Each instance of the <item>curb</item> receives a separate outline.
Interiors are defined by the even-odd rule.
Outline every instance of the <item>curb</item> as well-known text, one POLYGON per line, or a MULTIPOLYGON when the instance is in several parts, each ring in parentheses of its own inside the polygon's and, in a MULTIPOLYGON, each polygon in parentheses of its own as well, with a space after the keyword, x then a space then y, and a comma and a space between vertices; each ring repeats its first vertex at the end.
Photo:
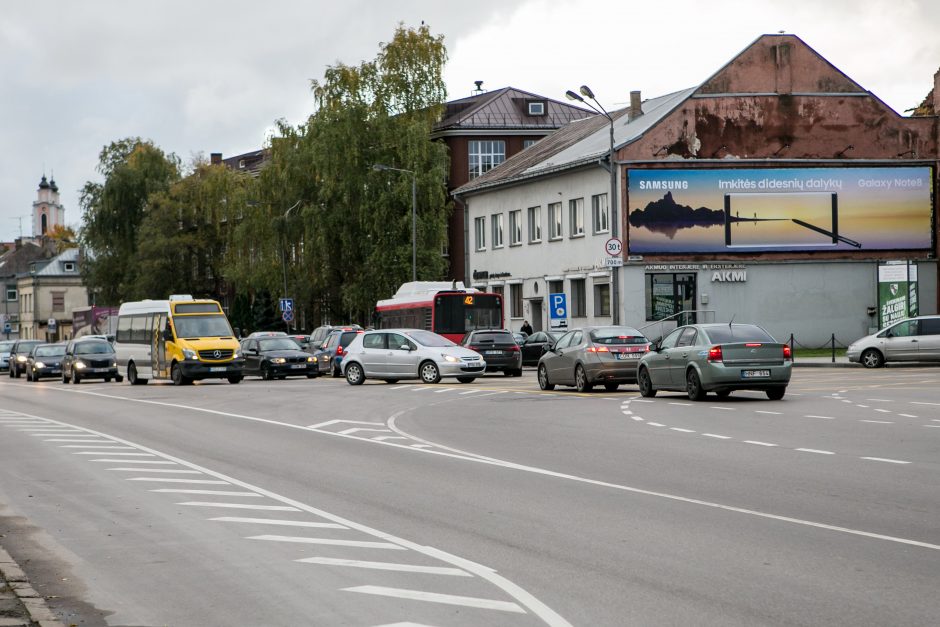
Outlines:
POLYGON ((24 607, 30 621, 42 627, 64 627, 63 623, 51 612, 42 596, 31 586, 27 577, 20 567, 4 549, 0 546, 0 578, 4 579, 7 585, 14 593, 24 607))
POLYGON ((848 362, 804 362, 794 361, 793 367, 825 368, 858 368, 862 366, 859 364, 848 362))

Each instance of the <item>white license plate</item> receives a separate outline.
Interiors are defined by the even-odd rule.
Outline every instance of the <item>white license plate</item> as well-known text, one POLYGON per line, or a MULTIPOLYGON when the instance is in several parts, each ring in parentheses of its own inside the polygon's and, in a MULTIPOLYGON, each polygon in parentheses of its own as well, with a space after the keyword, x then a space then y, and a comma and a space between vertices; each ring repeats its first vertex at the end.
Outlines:
POLYGON ((500 350, 488 350, 484 352, 484 354, 491 355, 500 355, 504 352, 500 350))
POLYGON ((742 378, 765 378, 770 377, 770 370, 742 370, 741 373, 742 378))
POLYGON ((643 353, 617 353, 615 357, 619 360, 623 360, 640 359, 643 353))
POLYGON ((90 372, 99 373, 109 372, 110 368, 104 367, 106 368, 92 368, 86 369, 90 372))
POLYGON ((293 369, 302 369, 306 368, 306 365, 304 364, 295 364, 290 366, 293 369))
POLYGON ((210 367, 208 372, 224 372, 228 369, 225 367, 210 367))
POLYGON ((61 369, 52 369, 48 371, 51 374, 61 374, 61 369))

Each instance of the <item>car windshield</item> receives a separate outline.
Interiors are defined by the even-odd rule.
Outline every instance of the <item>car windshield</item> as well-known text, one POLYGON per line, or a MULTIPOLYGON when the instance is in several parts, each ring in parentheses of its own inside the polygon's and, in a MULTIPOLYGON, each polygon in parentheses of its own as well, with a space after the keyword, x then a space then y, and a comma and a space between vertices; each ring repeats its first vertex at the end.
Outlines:
POLYGON ((0 342, 0 352, 9 352, 15 342, 11 341, 6 341, 8 342, 0 342))
POLYGON ((221 315, 190 315, 188 316, 178 316, 174 317, 174 323, 176 326, 176 333, 178 338, 223 337, 234 336, 227 319, 221 315))
POLYGON ((278 338, 264 339, 259 341, 259 347, 261 351, 282 350, 298 350, 299 346, 293 339, 285 337, 278 338))
POLYGON ((705 329, 708 336, 712 342, 717 344, 755 341, 758 342, 776 342, 766 331, 755 325, 741 324, 729 325, 709 327, 705 329))
POLYGON ((417 330, 419 331, 415 331, 407 332, 406 335, 423 346, 428 347, 445 347, 456 346, 456 344, 450 340, 433 332, 417 330))
POLYGON ((597 329, 591 332, 592 341, 597 344, 608 345, 631 345, 646 344, 650 341, 637 330, 629 327, 607 327, 609 328, 597 329))
POLYGON ((16 351, 21 354, 28 353, 30 350, 32 348, 43 343, 42 341, 20 341, 16 351))
POLYGON ((84 342, 76 344, 74 353, 78 355, 97 354, 104 354, 112 352, 112 347, 107 342, 84 342))
POLYGON ((60 356, 64 355, 65 350, 65 346, 44 346, 40 347, 36 347, 34 355, 37 357, 60 356))
POLYGON ((494 332, 476 332, 472 334, 471 342, 476 343, 511 343, 515 342, 514 336, 509 332, 503 332, 498 331, 494 332))

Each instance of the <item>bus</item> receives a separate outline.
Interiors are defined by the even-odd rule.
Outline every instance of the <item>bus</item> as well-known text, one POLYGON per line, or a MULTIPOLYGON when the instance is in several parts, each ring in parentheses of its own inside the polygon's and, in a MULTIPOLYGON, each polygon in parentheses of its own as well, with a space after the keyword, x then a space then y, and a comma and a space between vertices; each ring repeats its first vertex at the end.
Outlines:
POLYGON ((219 303, 213 300, 198 300, 189 295, 173 295, 167 300, 148 300, 124 303, 120 306, 114 346, 118 364, 118 371, 133 385, 146 384, 149 379, 170 380, 176 385, 186 385, 196 380, 222 378, 233 384, 239 383, 243 377, 243 359, 239 354, 239 344, 219 303))
POLYGON ((458 343, 469 331, 479 329, 503 329, 503 298, 501 294, 482 292, 474 288, 466 288, 460 282, 412 282, 403 284, 391 299, 379 300, 375 309, 375 327, 380 328, 412 328, 432 331, 458 343))

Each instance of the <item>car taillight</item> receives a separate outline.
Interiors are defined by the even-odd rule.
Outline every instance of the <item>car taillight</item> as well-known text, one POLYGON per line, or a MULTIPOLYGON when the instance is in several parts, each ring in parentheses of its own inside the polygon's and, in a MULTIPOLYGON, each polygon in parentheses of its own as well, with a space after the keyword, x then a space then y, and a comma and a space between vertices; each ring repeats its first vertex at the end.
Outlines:
POLYGON ((601 352, 609 352, 609 349, 605 346, 602 345, 600 346, 593 345, 586 348, 586 352, 596 353, 601 352))
POLYGON ((709 349, 708 354, 707 360, 711 362, 712 361, 723 361, 722 349, 720 345, 714 346, 709 349))
POLYGON ((514 352, 518 352, 521 350, 519 346, 514 344, 514 345, 511 346, 510 350, 514 352))
POLYGON ((336 351, 336 355, 338 356, 342 356, 344 352, 344 350, 342 346, 340 345, 338 345, 336 351))
POLYGON ((651 344, 646 344, 644 347, 644 352, 650 352, 651 348, 651 344))
POLYGON ((753 347, 759 347, 762 345, 759 343, 746 343, 745 346, 750 348, 753 347))
POLYGON ((792 353, 791 348, 790 346, 785 344, 783 347, 783 356, 785 361, 791 361, 792 359, 792 353))

